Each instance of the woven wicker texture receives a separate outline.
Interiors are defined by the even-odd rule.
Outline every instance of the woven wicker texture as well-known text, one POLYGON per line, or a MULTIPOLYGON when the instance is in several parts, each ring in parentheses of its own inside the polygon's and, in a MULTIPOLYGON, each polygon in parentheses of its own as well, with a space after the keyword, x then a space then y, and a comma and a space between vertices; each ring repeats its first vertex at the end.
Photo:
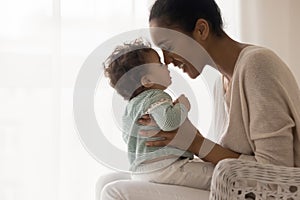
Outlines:
POLYGON ((234 159, 227 159, 218 163, 215 169, 212 180, 210 198, 212 200, 253 200, 251 199, 260 200, 300 200, 300 168, 285 167, 272 165, 234 159))

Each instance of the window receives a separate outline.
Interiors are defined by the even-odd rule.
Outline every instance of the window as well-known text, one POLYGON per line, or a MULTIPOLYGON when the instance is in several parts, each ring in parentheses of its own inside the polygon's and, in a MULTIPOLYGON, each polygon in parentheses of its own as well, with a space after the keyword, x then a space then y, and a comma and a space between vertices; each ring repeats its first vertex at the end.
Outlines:
MULTIPOLYGON (((113 0, 109 1, 91 0, 31 0, 27 1, 17 0, 2 0, 0 4, 0 24, 1 28, 0 39, 0 130, 0 199, 7 200, 14 200, 18 199, 29 200, 41 199, 48 200, 57 199, 61 200, 68 199, 77 200, 94 198, 94 187, 99 176, 111 170, 95 161, 83 147, 75 130, 72 109, 73 88, 78 73, 82 64, 90 53, 102 42, 122 32, 148 26, 148 9, 153 1, 147 0, 113 0)), ((204 132, 209 128, 209 118, 204 115, 198 118, 204 132)), ((209 107, 210 102, 198 103, 199 110, 209 107)), ((193 87, 205 87, 205 82, 192 82, 193 87)), ((120 135, 106 137, 115 142, 120 135)), ((197 95, 204 95, 209 99, 209 93, 202 93, 197 90, 197 95)), ((179 74, 174 70, 174 77, 179 74)), ((111 126, 112 121, 106 122, 111 126)), ((105 89, 108 94, 110 89, 105 89)), ((199 97, 199 101, 205 99, 199 97)), ((98 97, 96 93, 96 101, 98 97)))

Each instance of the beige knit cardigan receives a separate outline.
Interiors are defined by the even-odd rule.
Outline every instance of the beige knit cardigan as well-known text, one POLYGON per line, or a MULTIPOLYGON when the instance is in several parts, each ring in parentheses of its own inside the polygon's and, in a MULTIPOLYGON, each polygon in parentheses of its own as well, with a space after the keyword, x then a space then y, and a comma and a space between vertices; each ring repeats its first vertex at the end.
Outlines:
POLYGON ((236 63, 232 79, 230 83, 230 88, 225 95, 225 101, 228 109, 229 123, 226 130, 219 139, 219 143, 223 146, 231 149, 242 154, 239 159, 244 159, 256 161, 262 163, 270 163, 278 165, 291 166, 300 167, 300 94, 298 86, 295 79, 286 64, 273 52, 265 48, 254 46, 248 46, 242 50, 236 63))

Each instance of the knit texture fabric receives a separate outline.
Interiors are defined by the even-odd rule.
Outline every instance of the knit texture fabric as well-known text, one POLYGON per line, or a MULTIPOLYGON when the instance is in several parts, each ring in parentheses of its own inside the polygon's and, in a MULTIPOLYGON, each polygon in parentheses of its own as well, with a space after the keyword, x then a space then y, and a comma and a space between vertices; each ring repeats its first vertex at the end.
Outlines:
POLYGON ((285 63, 273 52, 265 48, 254 46, 248 46, 242 50, 236 63, 229 91, 225 95, 225 101, 228 108, 229 121, 227 129, 220 138, 219 143, 223 146, 231 149, 242 154, 239 159, 251 160, 263 163, 295 167, 300 167, 300 95, 297 83, 291 72, 285 63))

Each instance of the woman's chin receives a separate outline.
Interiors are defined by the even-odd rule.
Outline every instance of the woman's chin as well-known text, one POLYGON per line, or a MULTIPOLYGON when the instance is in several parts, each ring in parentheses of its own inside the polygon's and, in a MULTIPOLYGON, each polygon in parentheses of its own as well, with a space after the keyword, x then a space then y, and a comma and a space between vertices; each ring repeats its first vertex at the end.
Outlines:
POLYGON ((195 79, 201 74, 199 73, 195 73, 183 72, 186 73, 191 79, 195 79))

